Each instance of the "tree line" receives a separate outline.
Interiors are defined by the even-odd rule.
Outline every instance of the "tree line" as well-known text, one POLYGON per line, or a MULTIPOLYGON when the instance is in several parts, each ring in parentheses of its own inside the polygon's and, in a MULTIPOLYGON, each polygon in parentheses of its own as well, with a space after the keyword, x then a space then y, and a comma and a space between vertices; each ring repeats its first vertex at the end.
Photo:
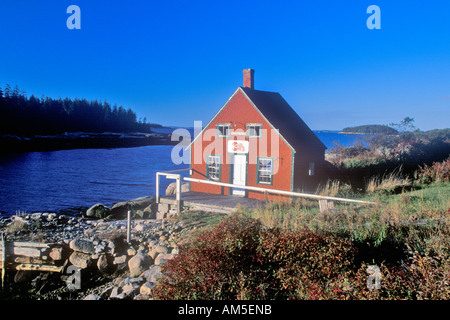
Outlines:
POLYGON ((145 117, 143 121, 137 119, 136 113, 129 108, 127 109, 122 106, 115 105, 111 106, 108 102, 90 101, 85 99, 53 98, 42 96, 40 99, 33 95, 29 97, 16 86, 13 90, 8 83, 3 90, 0 86, 0 133, 6 134, 23 135, 40 135, 59 134, 67 132, 117 132, 121 133, 132 132, 151 132, 151 127, 156 125, 147 123, 145 117))
POLYGON ((372 134, 396 134, 400 133, 396 130, 388 126, 384 125, 360 125, 362 126, 348 127, 345 128, 341 131, 344 133, 353 133, 372 134))

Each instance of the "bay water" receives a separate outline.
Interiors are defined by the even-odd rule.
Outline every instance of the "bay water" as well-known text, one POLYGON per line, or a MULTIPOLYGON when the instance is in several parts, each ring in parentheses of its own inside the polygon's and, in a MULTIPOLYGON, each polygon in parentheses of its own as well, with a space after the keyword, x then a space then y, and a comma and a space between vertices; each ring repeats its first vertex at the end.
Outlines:
MULTIPOLYGON (((32 152, 4 155, 0 156, 0 215, 10 215, 18 213, 47 212, 58 212, 75 208, 86 208, 98 203, 110 206, 118 202, 145 196, 155 196, 155 182, 156 172, 187 168, 188 164, 175 165, 171 159, 172 146, 159 145, 130 148, 102 149, 82 149, 41 152, 32 152)), ((316 134, 328 148, 332 148, 336 140, 343 145, 351 145, 360 139, 362 135, 354 135, 340 134, 334 131, 315 131, 316 134)), ((161 178, 162 193, 171 181, 161 178)), ((187 176, 188 172, 183 172, 183 176, 187 176)))

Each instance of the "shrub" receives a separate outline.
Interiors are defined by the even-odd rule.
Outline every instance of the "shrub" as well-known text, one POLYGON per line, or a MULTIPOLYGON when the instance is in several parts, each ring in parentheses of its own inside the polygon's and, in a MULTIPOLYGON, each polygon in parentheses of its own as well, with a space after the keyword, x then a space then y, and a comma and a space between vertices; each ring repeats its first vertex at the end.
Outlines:
POLYGON ((429 184, 433 182, 450 182, 450 157, 445 161, 439 162, 435 162, 430 166, 424 165, 423 167, 419 165, 419 169, 416 173, 416 177, 419 183, 425 184, 429 184))
POLYGON ((355 249, 350 242, 339 238, 323 236, 305 229, 295 232, 280 231, 279 229, 272 229, 271 232, 266 232, 261 238, 261 244, 258 248, 261 258, 272 272, 278 286, 278 297, 286 299, 317 299, 330 298, 334 296, 332 288, 335 284, 350 275, 355 249))
POLYGON ((16 220, 7 225, 7 226, 5 230, 7 234, 13 234, 17 232, 26 232, 30 229, 27 222, 22 220, 16 220))
POLYGON ((222 221, 213 230, 203 232, 188 244, 181 246, 179 254, 175 259, 168 261, 164 267, 165 278, 153 290, 155 299, 234 299, 246 296, 249 290, 258 292, 258 277, 264 278, 264 274, 259 272, 256 262, 257 258, 255 254, 262 225, 256 220, 239 215, 233 215, 222 221))
POLYGON ((303 299, 330 298, 335 295, 333 288, 345 278, 350 270, 354 248, 350 242, 338 238, 321 236, 305 229, 301 231, 295 232, 264 228, 259 221, 241 215, 234 215, 222 221, 214 230, 204 232, 188 245, 181 247, 179 255, 174 259, 167 262, 164 268, 165 277, 153 289, 153 299, 224 299, 228 300, 241 299, 303 299))

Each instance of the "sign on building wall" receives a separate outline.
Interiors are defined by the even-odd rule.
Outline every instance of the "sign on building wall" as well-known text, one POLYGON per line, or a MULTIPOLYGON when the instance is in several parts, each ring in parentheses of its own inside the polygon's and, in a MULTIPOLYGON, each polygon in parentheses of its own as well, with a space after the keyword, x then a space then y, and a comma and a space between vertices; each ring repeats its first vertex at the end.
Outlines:
POLYGON ((228 142, 228 146, 227 151, 230 153, 248 153, 249 147, 249 143, 248 141, 230 140, 228 142))

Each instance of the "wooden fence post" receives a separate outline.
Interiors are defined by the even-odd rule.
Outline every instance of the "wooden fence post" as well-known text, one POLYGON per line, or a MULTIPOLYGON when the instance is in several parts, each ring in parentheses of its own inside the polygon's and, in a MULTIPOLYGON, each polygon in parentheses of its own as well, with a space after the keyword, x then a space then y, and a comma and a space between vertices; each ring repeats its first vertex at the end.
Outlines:
POLYGON ((160 175, 158 171, 156 174, 156 203, 160 204, 159 203, 159 189, 160 179, 160 175))
POLYGON ((177 210, 177 214, 180 214, 181 210, 181 177, 179 174, 176 179, 176 196, 177 210))
POLYGON ((1 278, 2 289, 4 289, 4 284, 6 269, 5 271, 6 263, 6 249, 5 238, 4 233, 1 234, 1 238, 2 244, 1 243, 2 253, 2 268, 1 273, 2 271, 1 278))
POLYGON ((131 210, 128 210, 127 215, 127 243, 130 243, 130 239, 131 225, 131 210))

